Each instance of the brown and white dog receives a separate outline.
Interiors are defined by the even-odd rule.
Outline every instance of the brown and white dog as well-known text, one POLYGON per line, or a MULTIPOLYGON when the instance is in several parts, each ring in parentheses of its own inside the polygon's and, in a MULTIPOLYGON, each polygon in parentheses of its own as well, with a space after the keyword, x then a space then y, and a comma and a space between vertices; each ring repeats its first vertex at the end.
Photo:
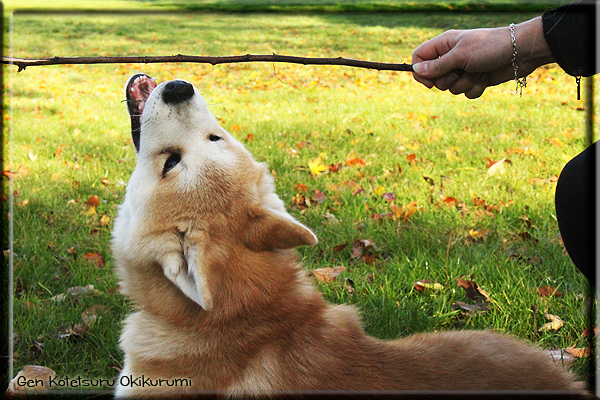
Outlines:
POLYGON ((156 85, 150 77, 140 73, 132 77, 126 88, 138 161, 115 222, 112 245, 122 291, 138 309, 126 318, 121 338, 125 359, 116 396, 187 394, 207 390, 232 395, 269 395, 287 391, 326 390, 580 390, 584 387, 540 350, 510 336, 489 331, 458 331, 418 334, 394 341, 379 340, 365 334, 357 311, 353 306, 328 304, 298 262, 294 247, 317 244, 316 235, 288 214, 274 190, 273 180, 264 164, 256 162, 245 148, 217 123, 199 92, 188 82, 176 80, 156 85), (457 379, 458 370, 465 379, 457 379))

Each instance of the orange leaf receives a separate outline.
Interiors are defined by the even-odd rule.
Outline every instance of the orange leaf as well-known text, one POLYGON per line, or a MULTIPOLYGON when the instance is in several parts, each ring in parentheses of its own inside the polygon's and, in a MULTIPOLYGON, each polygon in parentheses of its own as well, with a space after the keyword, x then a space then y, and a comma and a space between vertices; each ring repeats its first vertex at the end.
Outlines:
POLYGON ((296 192, 307 192, 308 190, 307 186, 303 184, 299 183, 297 184, 296 184, 294 188, 296 192))
POLYGON ((416 155, 413 153, 408 155, 407 154, 406 158, 408 162, 416 162, 416 155))
POLYGON ((97 253, 88 253, 84 254, 83 258, 87 261, 96 261, 98 267, 102 267, 104 265, 104 261, 100 254, 96 252, 97 253))
POLYGON ((366 163, 363 159, 356 157, 346 160, 345 165, 348 166, 354 166, 361 167, 366 165, 366 163))
POLYGON ((96 207, 100 204, 100 200, 98 196, 97 195, 93 195, 89 197, 86 203, 88 205, 91 207, 96 207))

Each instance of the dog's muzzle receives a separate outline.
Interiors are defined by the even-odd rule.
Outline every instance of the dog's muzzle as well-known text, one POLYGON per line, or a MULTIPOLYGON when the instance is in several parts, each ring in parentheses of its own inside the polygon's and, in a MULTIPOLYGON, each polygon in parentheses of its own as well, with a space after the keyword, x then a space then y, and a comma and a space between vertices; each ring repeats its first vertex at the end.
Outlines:
POLYGON ((185 101, 191 98, 194 94, 194 89, 193 85, 185 81, 181 80, 174 80, 166 84, 162 94, 163 101, 167 104, 178 103, 185 101))

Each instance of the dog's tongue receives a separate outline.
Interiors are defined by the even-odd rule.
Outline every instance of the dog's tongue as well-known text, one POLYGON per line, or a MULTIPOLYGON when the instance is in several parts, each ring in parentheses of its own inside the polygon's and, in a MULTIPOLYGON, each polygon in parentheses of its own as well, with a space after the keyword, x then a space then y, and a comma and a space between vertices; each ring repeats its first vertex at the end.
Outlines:
POLYGON ((130 115, 132 136, 136 151, 139 151, 139 147, 141 128, 141 117, 144 107, 149 96, 153 89, 157 86, 154 80, 145 74, 136 74, 130 78, 126 88, 126 95, 128 111, 130 115))

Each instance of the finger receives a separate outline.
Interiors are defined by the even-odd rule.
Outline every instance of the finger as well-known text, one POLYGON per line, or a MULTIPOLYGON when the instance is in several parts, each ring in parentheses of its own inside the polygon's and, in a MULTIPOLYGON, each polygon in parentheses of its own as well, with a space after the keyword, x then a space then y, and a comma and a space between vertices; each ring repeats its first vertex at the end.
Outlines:
POLYGON ((488 86, 490 81, 490 76, 487 74, 482 74, 480 78, 472 89, 466 92, 465 91, 465 96, 470 99, 474 99, 480 97, 488 86))
POLYGON ((432 80, 421 77, 418 75, 414 73, 413 74, 413 78, 418 82, 430 89, 434 86, 434 82, 432 80))
POLYGON ((464 71, 460 70, 455 70, 444 76, 435 80, 434 84, 436 88, 443 91, 447 90, 451 87, 457 83, 464 71))
POLYGON ((464 73, 459 79, 453 86, 448 89, 452 94, 456 95, 470 91, 476 85, 482 75, 478 73, 476 74, 464 73))

